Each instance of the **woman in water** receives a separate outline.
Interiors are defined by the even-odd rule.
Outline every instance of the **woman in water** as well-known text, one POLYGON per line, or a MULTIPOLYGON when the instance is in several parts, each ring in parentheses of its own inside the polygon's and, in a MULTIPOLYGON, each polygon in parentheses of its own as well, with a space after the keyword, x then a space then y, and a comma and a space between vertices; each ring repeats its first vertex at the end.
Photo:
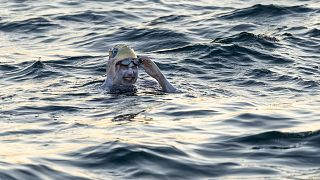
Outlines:
POLYGON ((133 49, 128 46, 124 44, 120 44, 113 47, 109 52, 109 58, 107 66, 107 77, 103 85, 110 93, 126 92, 135 91, 134 85, 138 78, 138 73, 139 67, 143 68, 147 74, 156 79, 162 88, 163 92, 169 92, 169 93, 178 91, 174 88, 161 72, 157 65, 147 56, 137 56, 133 49))

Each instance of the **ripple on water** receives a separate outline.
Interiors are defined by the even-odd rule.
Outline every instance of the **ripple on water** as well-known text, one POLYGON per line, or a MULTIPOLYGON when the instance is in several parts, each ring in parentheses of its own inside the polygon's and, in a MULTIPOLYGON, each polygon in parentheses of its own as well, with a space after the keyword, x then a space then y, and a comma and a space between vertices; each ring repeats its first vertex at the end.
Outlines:
POLYGON ((129 44, 136 44, 135 47, 136 50, 143 50, 143 52, 148 52, 157 50, 161 47, 175 47, 184 45, 188 44, 188 38, 185 34, 173 31, 169 29, 165 28, 150 28, 144 27, 146 28, 127 26, 123 27, 117 28, 117 30, 111 31, 107 34, 103 35, 99 34, 99 35, 90 34, 85 41, 81 40, 75 40, 72 44, 78 47, 92 49, 90 50, 95 51, 100 50, 98 51, 105 53, 107 48, 111 48, 114 44, 118 44, 120 42, 126 42, 129 44), (142 44, 137 42, 145 42, 142 44))
POLYGON ((149 23, 148 22, 148 26, 154 26, 158 25, 171 23, 174 22, 180 22, 184 20, 190 16, 184 15, 168 15, 166 16, 162 16, 157 18, 153 20, 149 23))
POLYGON ((316 28, 314 28, 310 30, 305 34, 312 37, 316 37, 319 38, 320 36, 320 30, 316 28))
POLYGON ((0 136, 8 136, 23 135, 32 135, 43 134, 52 132, 52 130, 42 129, 23 129, 25 130, 13 131, 8 131, 1 133, 0 132, 0 136))
POLYGON ((88 180, 89 178, 82 177, 82 176, 73 175, 71 174, 73 173, 60 171, 50 167, 49 165, 39 164, 27 164, 19 165, 18 167, 11 164, 6 164, 6 168, 0 168, 1 169, 0 174, 0 179, 6 180, 10 180, 31 179, 35 180, 50 179, 71 179, 88 180))
POLYGON ((228 172, 235 175, 240 174, 249 174, 253 170, 260 173, 269 174, 275 172, 266 168, 239 168, 239 164, 231 162, 217 163, 211 162, 204 160, 199 160, 197 161, 193 159, 189 155, 173 146, 159 146, 143 145, 122 143, 117 141, 114 141, 76 151, 76 152, 65 155, 68 161, 56 159, 46 159, 52 163, 55 163, 93 169, 97 172, 104 173, 111 173, 117 170, 117 175, 133 178, 181 178, 204 177, 219 177, 228 172))
POLYGON ((212 41, 216 43, 229 44, 242 44, 248 46, 257 46, 260 48, 275 48, 279 47, 277 43, 279 41, 277 38, 261 34, 256 35, 252 33, 245 32, 241 32, 241 33, 234 35, 230 37, 222 38, 216 38, 216 39, 212 41))
POLYGON ((57 28, 61 28, 63 26, 54 23, 51 21, 45 18, 41 17, 38 18, 32 18, 21 21, 11 22, 1 22, 0 25, 0 31, 10 32, 23 33, 40 33, 45 32, 49 30, 52 30, 57 28))
POLYGON ((312 12, 315 10, 314 9, 303 6, 281 6, 272 4, 268 5, 257 4, 250 7, 236 10, 230 13, 225 14, 221 16, 220 17, 220 18, 227 19, 245 19, 243 18, 252 19, 271 17, 274 17, 299 13, 305 13, 312 12))
POLYGON ((267 132, 259 134, 251 135, 234 139, 233 141, 252 145, 266 145, 271 144, 269 145, 276 144, 280 145, 285 144, 306 144, 314 146, 319 146, 320 144, 317 140, 320 138, 320 131, 296 132, 298 133, 283 132, 275 131, 270 131, 272 132, 267 132))
POLYGON ((293 118, 288 117, 279 115, 280 114, 266 114, 266 115, 259 113, 261 114, 253 113, 242 113, 240 114, 232 117, 225 120, 224 120, 228 125, 237 127, 239 126, 245 128, 249 128, 258 129, 262 128, 263 129, 279 129, 286 128, 290 127, 294 125, 300 124, 301 123, 293 118))
POLYGON ((272 175, 291 176, 302 170, 311 171, 314 166, 319 166, 319 161, 320 157, 317 153, 317 149, 319 146, 319 131, 301 132, 292 133, 276 131, 265 132, 241 137, 230 137, 229 140, 217 142, 215 139, 199 146, 194 150, 200 155, 212 158, 216 157, 231 159, 236 163, 238 159, 245 160, 241 162, 247 167, 251 167, 253 171, 256 166, 263 170, 265 167, 266 172, 261 171, 259 174, 272 175), (271 167, 273 167, 271 171, 267 171, 271 167))
POLYGON ((7 72, 4 77, 8 80, 21 81, 37 79, 43 79, 48 78, 57 77, 62 75, 62 73, 56 71, 52 68, 46 65, 42 62, 41 61, 37 61, 26 67, 22 67, 18 69, 14 69, 14 71, 11 70, 11 72, 7 72))
POLYGON ((93 24, 99 25, 98 24, 108 23, 110 25, 114 23, 118 22, 122 20, 126 21, 138 19, 140 18, 129 12, 121 11, 117 10, 105 11, 97 11, 87 10, 87 11, 79 13, 69 15, 65 15, 55 16, 55 18, 54 19, 68 22, 81 22, 93 24))

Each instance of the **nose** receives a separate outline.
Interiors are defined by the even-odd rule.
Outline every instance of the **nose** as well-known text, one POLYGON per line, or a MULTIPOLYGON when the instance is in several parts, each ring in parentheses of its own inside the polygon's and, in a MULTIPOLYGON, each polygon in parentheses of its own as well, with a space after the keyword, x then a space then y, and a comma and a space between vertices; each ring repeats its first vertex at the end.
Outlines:
POLYGON ((131 64, 128 66, 127 73, 128 76, 133 76, 134 74, 131 64))

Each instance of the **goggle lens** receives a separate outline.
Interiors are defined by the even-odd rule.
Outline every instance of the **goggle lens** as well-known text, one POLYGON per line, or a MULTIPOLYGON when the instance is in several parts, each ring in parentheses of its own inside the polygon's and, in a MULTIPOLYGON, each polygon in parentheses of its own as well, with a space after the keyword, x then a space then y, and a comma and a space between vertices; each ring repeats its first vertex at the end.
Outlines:
POLYGON ((118 64, 126 66, 129 66, 132 62, 135 66, 139 66, 141 63, 139 59, 125 59, 119 62, 118 63, 118 64))

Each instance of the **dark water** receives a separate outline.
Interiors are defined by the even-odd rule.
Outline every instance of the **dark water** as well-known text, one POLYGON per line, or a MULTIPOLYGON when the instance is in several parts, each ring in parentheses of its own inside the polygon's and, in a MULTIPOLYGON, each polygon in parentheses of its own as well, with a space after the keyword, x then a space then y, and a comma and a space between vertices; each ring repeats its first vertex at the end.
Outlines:
POLYGON ((171 179, 320 179, 320 100, 319 96, 320 74, 320 2, 316 0, 252 1, 211 1, 207 0, 193 1, 142 0, 138 1, 81 0, 61 1, 0 0, 0 146, 0 180, 23 179, 171 179), (100 88, 105 78, 107 49, 118 43, 126 43, 135 48, 138 53, 152 57, 166 76, 183 93, 167 94, 146 82, 152 80, 145 73, 141 72, 136 95, 109 95, 100 88))

